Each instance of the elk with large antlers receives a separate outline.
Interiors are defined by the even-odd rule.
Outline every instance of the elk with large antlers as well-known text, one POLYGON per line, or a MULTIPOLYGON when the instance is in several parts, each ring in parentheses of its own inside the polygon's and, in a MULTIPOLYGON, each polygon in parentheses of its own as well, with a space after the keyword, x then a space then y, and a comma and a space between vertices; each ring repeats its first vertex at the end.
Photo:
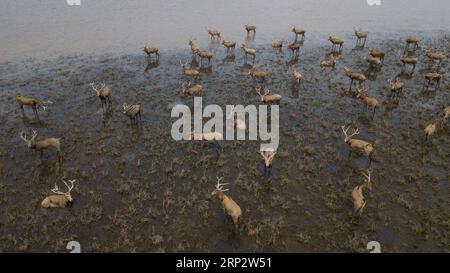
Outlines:
POLYGON ((32 107, 33 111, 36 116, 38 116, 38 112, 37 111, 38 107, 42 107, 45 112, 47 105, 53 103, 50 101, 46 101, 46 102, 36 99, 26 97, 19 95, 16 98, 18 104, 22 111, 24 110, 24 106, 28 106, 32 107))
POLYGON ((366 40, 368 36, 368 32, 361 31, 357 31, 355 28, 354 32, 357 39, 356 44, 356 46, 359 46, 364 47, 366 42, 366 40))
POLYGON ((255 25, 247 24, 243 26, 245 27, 245 29, 247 32, 247 36, 249 36, 250 32, 253 32, 253 34, 256 34, 256 27, 255 25))
POLYGON ((256 55, 256 50, 252 48, 248 47, 244 44, 241 44, 241 48, 243 49, 244 53, 244 58, 245 62, 247 59, 247 55, 253 56, 252 57, 253 62, 255 61, 256 55))
POLYGON ((105 107, 107 102, 110 106, 111 104, 111 98, 110 100, 111 93, 111 89, 108 87, 103 83, 102 83, 100 88, 99 85, 95 85, 95 83, 94 82, 90 83, 91 88, 94 90, 101 101, 102 105, 102 109, 104 105, 105 107))
POLYGON ((219 183, 222 181, 223 177, 219 178, 218 176, 217 178, 217 185, 216 183, 215 189, 211 194, 211 196, 217 196, 221 202, 223 208, 229 216, 231 216, 236 228, 238 227, 238 223, 240 218, 241 218, 242 213, 241 209, 237 203, 230 197, 225 194, 224 192, 229 190, 230 189, 225 189, 222 187, 230 183, 219 183))
POLYGON ((345 73, 346 76, 350 78, 350 84, 349 91, 353 90, 352 89, 353 82, 356 81, 360 84, 359 85, 360 87, 365 80, 366 80, 366 76, 362 73, 357 72, 353 72, 352 69, 348 68, 349 67, 344 67, 345 73))
POLYGON ((374 117, 376 109, 377 108, 379 104, 378 100, 372 97, 367 96, 366 94, 367 88, 358 88, 356 98, 360 100, 372 109, 372 118, 374 117))
POLYGON ((182 70, 183 75, 190 77, 194 77, 195 78, 199 77, 200 73, 198 70, 191 68, 187 68, 187 61, 186 63, 182 63, 180 60, 180 63, 182 70))
POLYGON ((139 104, 131 105, 124 103, 123 106, 123 114, 130 118, 130 120, 133 124, 133 122, 137 124, 138 122, 142 122, 141 117, 141 108, 139 104))
POLYGON ((364 156, 368 158, 371 162, 372 158, 372 154, 374 149, 372 145, 368 142, 363 140, 355 139, 351 138, 354 136, 359 134, 359 130, 354 128, 352 132, 349 136, 347 133, 350 127, 350 126, 346 128, 343 126, 341 128, 345 136, 344 141, 350 147, 349 156, 350 156, 352 152, 355 152, 364 156))
POLYGON ((40 151, 41 157, 42 155, 44 150, 48 149, 53 148, 57 151, 59 157, 60 153, 60 142, 61 138, 49 138, 42 140, 36 141, 36 138, 38 134, 37 131, 33 130, 32 135, 30 139, 28 139, 25 133, 21 132, 19 136, 24 141, 29 149, 33 149, 39 151, 40 151))
POLYGON ((54 194, 47 197, 42 201, 41 206, 45 208, 53 208, 58 207, 63 208, 73 201, 71 194, 72 189, 73 190, 74 186, 74 182, 76 182, 76 180, 69 180, 70 186, 68 185, 66 181, 63 180, 63 182, 67 188, 67 192, 61 192, 56 184, 55 185, 53 189, 51 190, 54 194))
POLYGON ((264 160, 264 165, 266 169, 271 168, 274 157, 276 154, 277 153, 275 149, 271 148, 266 148, 268 149, 261 150, 260 153, 264 160))
POLYGON ((155 54, 156 60, 159 60, 159 49, 155 47, 151 47, 145 46, 143 50, 147 55, 147 57, 151 59, 151 56, 155 54))
POLYGON ((270 92, 270 90, 266 89, 264 94, 261 94, 261 87, 258 87, 254 89, 260 97, 261 98, 261 102, 266 103, 270 103, 272 102, 277 103, 281 101, 282 97, 281 95, 277 94, 269 94, 270 92))
POLYGON ((391 93, 391 95, 393 94, 397 96, 404 91, 405 86, 405 82, 400 79, 401 78, 395 77, 394 79, 390 79, 389 81, 391 93))
POLYGON ((330 35, 328 39, 332 44, 332 51, 334 52, 336 51, 336 47, 339 46, 339 48, 338 52, 341 52, 344 44, 344 40, 340 39, 339 39, 331 36, 330 35))
POLYGON ((198 84, 191 85, 191 82, 185 83, 186 82, 182 83, 182 94, 192 96, 192 95, 196 96, 200 96, 202 93, 202 85, 198 84))
POLYGON ((362 174, 366 177, 365 181, 362 184, 355 187, 352 191, 351 195, 354 207, 354 214, 358 214, 360 217, 366 204, 366 202, 363 194, 363 190, 366 189, 371 190, 371 173, 372 172, 368 171, 367 172, 362 174))

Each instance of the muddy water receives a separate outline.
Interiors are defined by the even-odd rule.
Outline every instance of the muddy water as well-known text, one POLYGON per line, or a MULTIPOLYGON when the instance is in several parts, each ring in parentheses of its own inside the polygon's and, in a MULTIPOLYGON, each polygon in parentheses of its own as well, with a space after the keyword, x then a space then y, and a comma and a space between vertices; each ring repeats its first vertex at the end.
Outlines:
MULTIPOLYGON (((450 103, 448 80, 444 81, 439 91, 423 91, 422 86, 427 64, 421 48, 418 53, 420 64, 413 75, 401 74, 407 84, 405 95, 397 99, 388 97, 387 80, 402 71, 398 58, 403 42, 394 38, 370 42, 370 46, 387 50, 385 65, 380 71, 371 73, 361 59, 367 52, 345 49, 335 70, 321 70, 318 65, 330 49, 327 45, 317 47, 305 46, 298 62, 291 61, 289 52, 278 53, 268 45, 255 45, 259 53, 254 66, 271 72, 266 86, 283 95, 280 111, 280 145, 270 176, 264 176, 258 141, 228 141, 222 150, 212 144, 204 147, 195 142, 176 142, 170 138, 170 109, 176 103, 192 104, 192 98, 180 96, 180 84, 183 80, 178 60, 190 60, 190 54, 177 51, 163 51, 160 64, 148 64, 143 53, 123 55, 86 55, 63 57, 45 62, 30 60, 0 64, 2 119, 0 158, 1 188, 0 250, 5 251, 65 251, 65 244, 71 240, 79 240, 84 251, 214 251, 274 251, 278 252, 329 251, 364 252, 367 241, 379 241, 386 252, 409 251, 449 251, 449 159, 448 123, 430 141, 424 141, 423 128, 436 117, 442 106, 450 103), (363 181, 361 171, 368 167, 368 160, 354 155, 350 157, 339 127, 348 123, 361 130, 360 138, 375 143, 375 160, 372 164, 373 190, 365 193, 367 204, 362 217, 352 217, 351 189, 363 181), (373 121, 369 110, 347 92, 348 80, 342 72, 345 65, 371 75, 366 84, 369 94, 382 102, 373 121), (223 213, 218 200, 210 198, 217 176, 223 176, 230 188, 229 193, 243 208, 242 222, 237 232, 228 216, 223 213), (65 209, 42 209, 39 203, 62 178, 77 179, 73 205, 65 209), (27 149, 17 134, 31 129, 38 130, 40 137, 62 137, 62 159, 60 164, 54 152, 45 152, 41 159, 38 153, 27 149), (54 101, 47 111, 41 111, 39 122, 28 108, 23 115, 14 100, 18 93, 54 101), (87 83, 94 81, 104 81, 113 91, 112 109, 105 113, 87 83), (143 124, 139 130, 119 111, 123 102, 141 102, 143 109, 143 124), (288 68, 297 68, 306 78, 300 86, 295 84, 285 75, 288 68)), ((235 59, 224 61, 224 48, 217 48, 212 68, 203 72, 198 82, 204 86, 203 104, 259 104, 259 99, 254 90, 255 84, 247 77, 248 65, 244 65, 242 53, 237 50, 235 59)), ((448 35, 423 40, 422 48, 435 47, 449 54, 448 35)), ((448 75, 448 67, 445 63, 442 71, 448 75)))

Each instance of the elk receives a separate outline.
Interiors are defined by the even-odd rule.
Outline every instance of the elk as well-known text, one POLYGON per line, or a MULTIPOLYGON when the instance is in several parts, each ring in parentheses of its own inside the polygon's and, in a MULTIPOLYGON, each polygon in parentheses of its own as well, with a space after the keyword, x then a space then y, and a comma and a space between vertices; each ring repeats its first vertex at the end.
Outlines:
POLYGON ((36 138, 38 134, 37 131, 33 130, 32 135, 30 139, 28 139, 25 133, 21 132, 19 136, 24 141, 29 149, 33 149, 39 151, 40 151, 41 157, 42 155, 44 150, 52 148, 56 150, 58 154, 59 157, 60 153, 60 142, 61 138, 49 138, 42 140, 36 141, 36 138))
POLYGON ((426 139, 427 139, 436 133, 437 131, 442 125, 444 121, 444 118, 440 117, 441 118, 438 118, 433 122, 430 124, 426 126, 424 130, 426 139))
POLYGON ((356 72, 353 72, 352 69, 348 68, 349 67, 344 67, 345 73, 346 76, 349 77, 350 81, 350 85, 349 90, 350 92, 352 90, 352 86, 354 81, 357 81, 361 87, 361 84, 366 80, 366 76, 364 74, 356 72))
POLYGON ((373 57, 375 58, 379 58, 383 64, 384 60, 385 54, 384 50, 369 50, 369 54, 373 57))
POLYGON ((404 91, 405 86, 405 82, 403 82, 400 78, 396 77, 394 79, 390 79, 389 81, 391 92, 391 94, 399 95, 400 93, 404 91))
POLYGON ((189 96, 195 95, 193 96, 198 96, 202 94, 202 85, 199 84, 191 85, 191 82, 188 82, 186 85, 185 81, 182 85, 182 94, 187 95, 191 95, 189 96))
POLYGON ((444 112, 443 110, 444 114, 444 119, 446 120, 450 115, 450 106, 446 106, 448 107, 444 108, 444 112))
POLYGON ((344 44, 344 41, 341 39, 336 38, 331 36, 330 35, 328 39, 332 44, 332 50, 333 52, 336 51, 336 46, 339 46, 339 51, 337 52, 341 52, 344 44))
POLYGON ((295 41, 297 41, 299 35, 303 36, 302 37, 301 41, 304 41, 305 39, 305 32, 306 32, 305 30, 300 28, 296 28, 294 25, 291 31, 295 34, 295 41))
POLYGON ((303 75, 301 73, 294 69, 291 73, 291 74, 295 81, 299 84, 302 79, 303 79, 303 75))
POLYGON ((24 110, 24 106, 31 106, 35 115, 38 116, 38 112, 37 111, 38 107, 42 107, 45 112, 47 105, 45 104, 51 104, 52 102, 48 100, 48 101, 45 102, 40 100, 26 97, 19 95, 16 98, 18 104, 22 111, 24 110))
POLYGON ((247 24, 243 26, 245 27, 245 29, 247 32, 247 36, 251 33, 249 32, 253 32, 253 34, 256 34, 256 27, 255 25, 247 24))
POLYGON ((201 64, 203 63, 203 59, 207 59, 208 60, 208 64, 210 65, 212 57, 213 59, 214 54, 212 52, 206 51, 198 51, 197 54, 200 58, 200 62, 201 64))
POLYGON ((137 123, 138 121, 141 122, 141 108, 139 104, 131 105, 124 103, 123 106, 123 114, 129 117, 130 121, 133 122, 137 123))
POLYGON ((155 55, 156 59, 159 60, 159 50, 158 48, 145 46, 143 50, 147 55, 148 58, 149 56, 150 60, 152 55, 155 55))
POLYGON ((223 136, 221 133, 217 132, 207 132, 195 133, 193 130, 191 134, 191 139, 201 140, 200 141, 204 146, 205 142, 206 141, 214 141, 219 147, 223 148, 224 146, 222 142, 221 141, 223 140, 223 136))
POLYGON ((321 68, 326 67, 332 67, 330 68, 335 69, 336 64, 337 62, 336 58, 332 57, 331 59, 328 59, 321 61, 320 66, 321 68))
POLYGON ((380 58, 376 57, 371 57, 367 58, 364 58, 364 59, 370 66, 374 67, 378 67, 382 65, 382 62, 380 58))
POLYGON ((446 57, 443 53, 435 51, 426 51, 426 55, 430 60, 432 63, 437 62, 437 67, 440 67, 442 63, 445 59, 446 57))
POLYGON ((406 39, 406 46, 404 52, 410 51, 414 51, 413 52, 417 50, 420 40, 418 37, 411 36, 406 39))
POLYGON ((260 79, 265 80, 268 74, 268 72, 260 70, 257 70, 253 68, 249 70, 248 74, 253 80, 260 79))
POLYGON ((259 87, 255 88, 255 89, 257 93, 260 97, 261 98, 261 102, 265 103, 269 103, 273 102, 276 103, 281 101, 282 97, 281 95, 277 94, 270 94, 269 96, 270 90, 266 89, 264 94, 261 94, 261 87, 259 87))
POLYGON ((221 38, 221 32, 217 30, 213 29, 207 29, 208 34, 211 36, 211 40, 212 39, 216 38, 219 39, 221 38))
POLYGON ((236 42, 231 40, 227 41, 228 40, 223 40, 222 43, 222 45, 226 47, 227 49, 227 53, 231 50, 235 51, 234 50, 236 45, 236 42))
POLYGON ((268 148, 264 150, 259 151, 264 160, 264 165, 266 169, 271 168, 274 157, 276 154, 277 153, 275 149, 271 148, 268 148))
POLYGON ((241 47, 243 50, 245 55, 244 56, 245 61, 247 59, 247 55, 253 56, 252 57, 254 63, 256 56, 256 50, 252 48, 248 47, 244 44, 242 44, 241 47))
POLYGON ((352 132, 349 136, 347 133, 350 127, 350 126, 346 128, 342 125, 341 128, 345 136, 344 141, 350 148, 349 157, 353 151, 364 156, 368 158, 371 162, 372 158, 373 148, 372 144, 366 141, 357 139, 352 139, 352 137, 359 134, 359 130, 357 129, 352 129, 352 132))
POLYGON ((365 198, 364 198, 363 194, 363 190, 366 189, 371 190, 371 173, 372 172, 368 171, 367 172, 362 174, 366 177, 365 181, 362 184, 355 187, 352 191, 351 195, 354 207, 354 209, 353 213, 355 214, 359 214, 360 217, 366 204, 365 198))
POLYGON ((200 73, 198 70, 190 68, 190 69, 185 66, 187 66, 187 62, 183 64, 180 60, 180 66, 181 64, 182 71, 185 76, 194 77, 196 78, 197 77, 201 74, 200 73))
POLYGON ((280 51, 282 50, 283 42, 284 41, 280 41, 272 43, 272 48, 274 49, 278 49, 280 51))
POLYGON ((400 60, 403 64, 403 68, 404 67, 408 64, 413 66, 411 73, 414 72, 416 65, 418 61, 416 57, 406 55, 402 55, 400 56, 400 60))
POLYGON ((234 108, 236 107, 232 106, 230 110, 230 114, 228 118, 232 120, 236 127, 237 128, 240 130, 246 131, 247 129, 245 121, 241 119, 240 118, 235 116, 234 112, 234 108))
POLYGON ((190 45, 191 51, 193 56, 195 56, 195 54, 199 51, 200 51, 199 47, 194 44, 196 43, 192 42, 194 41, 190 39, 188 43, 189 47, 190 45))
POLYGON ((242 214, 241 208, 239 206, 231 197, 227 196, 224 192, 230 190, 228 189, 223 189, 223 186, 230 184, 228 183, 219 183, 222 181, 223 177, 219 178, 218 176, 217 179, 217 183, 215 187, 215 189, 211 194, 211 196, 217 196, 226 212, 232 219, 234 223, 236 228, 238 227, 238 223, 240 218, 242 214))
POLYGON ((378 107, 379 101, 372 97, 370 97, 365 94, 367 90, 366 88, 362 89, 358 88, 356 98, 360 100, 372 109, 372 118, 374 117, 376 109, 378 107))
POLYGON ((102 103, 102 108, 107 102, 110 106, 111 104, 111 100, 110 98, 111 94, 111 90, 108 86, 107 88, 104 83, 102 83, 100 88, 99 85, 95 85, 95 83, 93 82, 89 84, 92 88, 94 92, 95 91, 102 103))
POLYGON ((289 44, 288 45, 288 49, 291 50, 292 54, 294 57, 298 57, 300 50, 301 44, 299 42, 295 41, 289 44))
POLYGON ((424 87, 422 88, 426 89, 424 88, 428 89, 431 83, 434 82, 435 82, 436 91, 440 86, 440 82, 442 78, 442 74, 441 74, 437 72, 429 72, 425 74, 425 78, 424 87))
POLYGON ((361 46, 364 47, 365 45, 368 34, 368 32, 358 31, 355 28, 354 32, 357 39, 356 44, 357 46, 361 46))
POLYGON ((53 195, 48 196, 42 201, 41 206, 44 208, 53 208, 57 207, 62 208, 66 207, 69 203, 72 203, 73 199, 72 200, 71 192, 74 187, 74 182, 76 182, 76 180, 69 180, 70 186, 69 186, 67 182, 63 180, 63 182, 67 188, 67 192, 61 192, 56 184, 55 185, 53 189, 51 191, 55 194, 53 195))

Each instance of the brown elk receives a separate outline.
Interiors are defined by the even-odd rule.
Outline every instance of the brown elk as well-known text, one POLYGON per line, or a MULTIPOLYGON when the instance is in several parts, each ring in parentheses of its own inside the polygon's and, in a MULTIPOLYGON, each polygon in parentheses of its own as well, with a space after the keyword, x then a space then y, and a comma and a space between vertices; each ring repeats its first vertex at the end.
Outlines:
POLYGON ((221 38, 221 32, 217 30, 213 29, 207 29, 208 34, 211 36, 211 40, 212 39, 216 38, 219 39, 221 38))
POLYGON ((435 84, 435 88, 436 90, 439 89, 441 80, 442 78, 442 74, 437 72, 429 72, 425 74, 425 80, 423 88, 426 89, 428 89, 431 83, 432 85, 433 81, 435 84))
POLYGON ((362 89, 358 88, 356 98, 360 100, 372 109, 372 118, 374 117, 377 106, 378 108, 379 102, 375 98, 367 96, 366 93, 367 89, 365 88, 362 89))
POLYGON ((200 73, 198 70, 191 68, 187 68, 187 62, 183 64, 180 60, 180 63, 182 70, 183 75, 190 77, 194 77, 195 78, 199 77, 200 73))
POLYGON ((123 114, 130 118, 130 120, 133 124, 133 122, 137 123, 142 121, 141 118, 141 108, 139 104, 129 105, 125 103, 123 105, 123 114))
POLYGON ((336 47, 339 46, 339 51, 337 52, 341 52, 344 44, 344 41, 341 39, 336 38, 331 36, 330 35, 328 39, 332 44, 332 50, 333 52, 336 51, 336 47))
POLYGON ((67 187, 67 191, 65 192, 61 192, 56 184, 55 185, 53 189, 51 191, 55 194, 53 195, 48 196, 42 201, 41 206, 45 208, 53 208, 57 207, 62 208, 66 207, 68 204, 73 202, 72 195, 71 197, 71 192, 74 187, 74 182, 76 182, 76 180, 69 180, 70 186, 68 185, 66 181, 63 180, 63 182, 66 186, 67 187))
POLYGON ((352 133, 349 135, 347 135, 348 129, 349 131, 350 126, 346 128, 343 125, 341 128, 345 136, 344 141, 350 148, 349 157, 353 151, 364 156, 368 158, 371 162, 372 158, 372 154, 374 149, 372 145, 368 142, 363 140, 355 139, 351 138, 354 136, 359 134, 359 130, 357 129, 352 129, 352 133))
POLYGON ((426 55, 430 60, 432 63, 437 62, 437 67, 439 68, 446 57, 443 53, 435 51, 426 51, 426 55))
POLYGON ((288 49, 291 50, 293 58, 294 57, 298 57, 300 52, 301 44, 299 42, 295 41, 289 44, 288 45, 288 49))
POLYGON ((111 104, 111 97, 110 99, 111 93, 112 93, 110 88, 105 86, 106 85, 104 83, 102 83, 100 88, 99 85, 95 85, 95 83, 94 82, 90 83, 90 85, 92 88, 94 90, 101 101, 102 105, 102 109, 105 104, 105 107, 107 102, 110 106, 111 104))
POLYGON ((332 67, 330 68, 335 69, 337 61, 338 60, 334 57, 330 58, 332 59, 328 59, 321 61, 320 66, 321 68, 326 67, 332 67))
POLYGON ((260 79, 264 81, 268 75, 268 72, 260 70, 255 70, 257 69, 253 68, 248 71, 248 74, 253 80, 260 79))
POLYGON ((206 51, 197 51, 197 54, 200 58, 200 63, 203 64, 203 60, 205 59, 207 60, 209 65, 211 64, 211 59, 213 58, 214 54, 212 52, 206 51))
POLYGON ((36 141, 36 138, 38 134, 37 131, 33 130, 32 135, 30 139, 28 139, 25 133, 21 132, 19 136, 26 144, 29 149, 33 149, 40 152, 41 156, 42 156, 44 150, 52 148, 56 150, 58 154, 59 157, 60 153, 60 142, 61 138, 49 138, 42 140, 36 141))
POLYGON ((445 107, 443 111, 444 115, 444 119, 446 120, 449 116, 450 118, 450 106, 446 106, 448 107, 445 107))
POLYGON ((296 28, 294 25, 291 31, 295 34, 295 41, 297 41, 299 35, 303 36, 302 37, 301 41, 304 41, 305 39, 305 34, 306 30, 300 28, 296 28))
POLYGON ((353 90, 352 89, 353 82, 355 81, 359 82, 358 83, 360 87, 365 80, 366 80, 366 76, 362 73, 357 72, 353 72, 351 68, 345 67, 344 66, 345 74, 350 80, 350 84, 349 91, 353 90))
POLYGON ((195 44, 191 38, 188 43, 188 45, 189 45, 193 56, 195 56, 196 53, 200 51, 199 47, 196 45, 195 44))
POLYGON ((401 78, 395 77, 394 79, 390 79, 389 82, 390 86, 391 94, 395 94, 397 96, 404 91, 405 86, 405 82, 400 79, 401 78))
POLYGON ((47 105, 53 103, 50 101, 46 101, 46 102, 36 99, 26 97, 19 95, 16 98, 18 104, 22 111, 23 113, 24 107, 24 106, 28 106, 32 107, 33 111, 36 116, 38 116, 38 112, 37 111, 38 107, 42 107, 45 112, 47 105))
POLYGON ((261 87, 260 87, 255 88, 255 89, 257 93, 260 97, 261 98, 261 102, 266 103, 270 103, 272 102, 277 103, 281 101, 282 97, 281 95, 277 94, 269 94, 270 92, 270 90, 266 89, 264 94, 261 94, 261 87))
POLYGON ((272 43, 272 48, 275 49, 279 49, 277 50, 281 51, 283 46, 283 41, 280 41, 272 43))
POLYGON ((227 41, 228 40, 223 40, 222 43, 222 45, 226 47, 227 48, 227 52, 228 54, 230 50, 233 50, 234 51, 236 44, 236 42, 231 40, 227 41))
POLYGON ((369 54, 373 57, 375 58, 379 58, 383 64, 384 61, 385 55, 385 54, 384 50, 369 50, 369 54))
POLYGON ((424 130, 426 139, 427 139, 436 133, 437 131, 442 125, 444 121, 444 118, 442 117, 440 117, 435 120, 435 121, 430 124, 426 126, 424 130))
POLYGON ((420 40, 420 38, 412 36, 411 36, 406 39, 406 46, 404 52, 411 51, 416 51, 418 48, 420 40))
POLYGON ((227 117, 232 120, 235 125, 237 129, 245 131, 247 130, 247 127, 245 121, 241 119, 240 118, 235 116, 234 110, 235 106, 231 107, 229 116, 227 117))
POLYGON ((356 44, 357 46, 361 46, 364 47, 366 42, 366 40, 368 36, 368 32, 366 32, 354 30, 355 35, 357 39, 356 44))
POLYGON ((299 84, 302 79, 303 79, 303 75, 301 73, 294 69, 291 73, 291 74, 295 81, 299 84))
POLYGON ((247 45, 242 44, 241 47, 243 49, 245 56, 244 54, 244 59, 247 60, 247 55, 253 56, 252 57, 254 63, 256 56, 256 50, 252 48, 245 46, 247 45))
POLYGON ((143 50, 147 55, 148 58, 149 56, 150 60, 152 55, 155 55, 156 59, 159 60, 159 50, 158 48, 145 46, 143 50))
POLYGON ((363 194, 363 190, 366 189, 371 190, 371 172, 367 170, 367 173, 363 173, 366 179, 365 180, 362 184, 355 187, 352 191, 351 195, 354 207, 354 214, 358 214, 360 217, 366 204, 366 202, 363 194))
POLYGON ((382 62, 380 58, 376 57, 371 57, 367 58, 364 58, 364 59, 370 66, 374 67, 378 67, 382 65, 382 62))
POLYGON ((414 72, 416 65, 418 61, 416 57, 406 55, 402 55, 400 56, 400 60, 403 64, 403 68, 404 67, 407 65, 412 65, 413 67, 411 73, 414 72))
POLYGON ((256 34, 256 27, 255 25, 247 24, 243 26, 245 27, 245 29, 247 32, 247 36, 251 33, 249 32, 253 32, 253 34, 256 34))
POLYGON ((198 96, 202 94, 202 85, 198 84, 191 85, 191 82, 188 82, 186 85, 185 81, 182 85, 182 94, 187 95, 191 95, 189 96, 195 95, 193 96, 198 96))
POLYGON ((215 189, 211 194, 211 196, 217 196, 218 198, 221 202, 222 206, 225 211, 232 219, 234 223, 236 228, 238 227, 238 223, 240 218, 241 218, 242 213, 241 209, 237 203, 230 197, 225 194, 224 192, 229 190, 227 189, 223 189, 223 186, 230 184, 228 183, 219 183, 222 181, 223 177, 219 178, 218 176, 217 179, 217 185, 216 183, 215 189))

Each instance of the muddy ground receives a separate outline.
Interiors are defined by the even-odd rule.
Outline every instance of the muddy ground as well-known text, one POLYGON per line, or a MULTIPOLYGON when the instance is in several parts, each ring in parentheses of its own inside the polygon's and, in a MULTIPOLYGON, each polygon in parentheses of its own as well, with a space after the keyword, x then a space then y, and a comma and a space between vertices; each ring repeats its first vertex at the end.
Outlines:
MULTIPOLYGON (((212 144, 203 147, 197 142, 177 142, 171 139, 170 129, 175 119, 170 118, 170 109, 177 103, 193 104, 193 98, 181 96, 181 82, 187 80, 182 76, 179 60, 191 60, 189 49, 162 51, 159 64, 148 64, 143 52, 124 55, 78 55, 0 63, 1 114, 0 147, 0 250, 4 252, 66 252, 67 241, 78 240, 84 252, 355 252, 367 252, 366 245, 369 241, 380 241, 383 252, 450 252, 449 160, 450 162, 449 121, 428 142, 424 138, 424 127, 436 118, 450 100, 447 61, 442 68, 444 78, 439 90, 422 90, 428 64, 423 50, 434 46, 450 57, 450 39, 447 33, 423 40, 417 53, 419 64, 412 76, 403 72, 398 58, 403 48, 403 38, 394 37, 368 42, 367 47, 385 49, 387 53, 384 66, 378 71, 371 71, 362 59, 368 50, 351 50, 355 42, 349 39, 335 69, 320 69, 319 64, 331 50, 329 44, 309 45, 307 40, 298 61, 292 61, 290 51, 276 52, 269 44, 255 45, 259 53, 253 66, 270 72, 265 86, 284 96, 280 106, 280 144, 270 176, 265 176, 258 141, 226 141, 223 150, 212 144), (343 124, 360 128, 359 137, 375 144, 375 160, 372 164, 373 190, 365 193, 367 204, 361 217, 353 217, 350 191, 364 180, 361 172, 369 166, 367 159, 354 155, 350 157, 340 128, 343 124), (365 83, 369 94, 381 102, 372 121, 370 111, 347 91, 349 82, 343 71, 343 66, 352 66, 355 71, 364 71, 370 79, 365 83), (72 205, 64 209, 43 209, 40 203, 56 182, 61 183, 61 179, 77 179, 72 205), (216 198, 210 198, 217 176, 223 176, 230 189, 229 194, 241 207, 244 213, 237 231, 216 198), (47 151, 41 159, 36 151, 28 150, 18 134, 33 129, 38 130, 40 137, 63 137, 61 163, 53 151, 47 151), (50 100, 54 103, 37 120, 30 109, 21 112, 15 100, 17 94, 50 100), (103 114, 100 102, 88 85, 91 81, 104 82, 114 91, 112 109, 103 114), (142 128, 135 128, 121 112, 122 102, 142 104, 142 128), (400 73, 406 84, 406 92, 399 98, 390 98, 387 80, 400 73), (298 86, 287 75, 288 68, 296 68, 304 75, 305 81, 298 86)), ((235 58, 225 58, 225 48, 209 44, 215 55, 211 69, 204 69, 198 82, 204 86, 203 104, 260 104, 259 98, 254 90, 255 84, 246 74, 251 65, 244 65, 242 51, 236 48, 235 58)))

